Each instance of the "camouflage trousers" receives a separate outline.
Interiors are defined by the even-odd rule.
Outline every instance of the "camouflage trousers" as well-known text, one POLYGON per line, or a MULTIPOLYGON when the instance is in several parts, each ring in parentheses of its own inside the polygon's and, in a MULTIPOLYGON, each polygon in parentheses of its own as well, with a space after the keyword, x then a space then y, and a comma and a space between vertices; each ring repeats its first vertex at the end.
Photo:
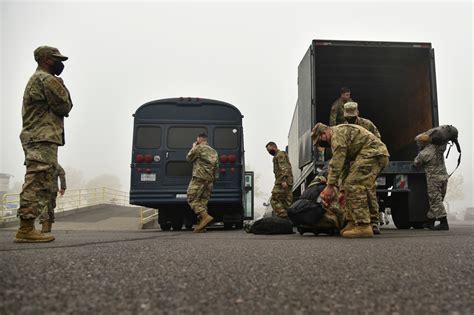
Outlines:
POLYGON ((54 211, 56 207, 56 202, 58 193, 57 191, 53 191, 50 198, 50 202, 47 213, 42 213, 39 217, 39 222, 42 223, 48 221, 46 222, 54 223, 55 221, 55 216, 54 211))
POLYGON ((370 220, 372 225, 378 225, 379 223, 379 207, 376 190, 376 183, 375 180, 372 186, 368 191, 368 204, 370 216, 370 220))
POLYGON ((293 199, 292 190, 292 186, 288 185, 288 188, 283 188, 281 184, 275 184, 273 188, 270 202, 273 210, 277 216, 284 218, 288 217, 287 213, 287 209, 291 206, 293 199))
POLYGON ((197 214, 207 210, 207 205, 209 200, 211 196, 213 186, 213 182, 196 177, 192 177, 187 190, 187 200, 189 205, 193 211, 197 214))
POLYGON ((57 181, 56 172, 58 145, 53 143, 45 142, 27 144, 23 147, 25 154, 26 173, 24 182, 20 196, 20 206, 16 215, 22 219, 34 219, 42 215, 43 220, 47 220, 51 201, 52 189, 55 179, 57 181))
MULTIPOLYGON (((354 222, 356 224, 371 224, 371 213, 370 207, 375 207, 373 202, 376 202, 376 194, 374 197, 375 182, 378 175, 388 163, 388 157, 384 156, 377 156, 379 157, 367 158, 358 158, 351 164, 349 173, 343 184, 343 188, 346 198, 345 212, 346 220, 354 222)), ((377 216, 378 214, 378 204, 377 206, 377 216)))
POLYGON ((428 177, 427 180, 427 189, 428 197, 430 208, 426 216, 430 219, 438 219, 447 215, 446 210, 443 203, 445 195, 446 195, 447 187, 448 180, 440 180, 432 179, 428 177))

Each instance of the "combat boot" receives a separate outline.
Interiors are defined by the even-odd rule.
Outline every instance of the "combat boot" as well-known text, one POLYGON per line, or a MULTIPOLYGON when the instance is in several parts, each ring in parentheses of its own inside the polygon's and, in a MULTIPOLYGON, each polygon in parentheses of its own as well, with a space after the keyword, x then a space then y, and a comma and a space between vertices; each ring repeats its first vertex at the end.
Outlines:
POLYGON ((51 231, 50 228, 50 223, 46 221, 42 223, 42 226, 41 233, 49 233, 51 231))
POLYGON ((427 229, 431 229, 433 228, 435 223, 435 219, 434 218, 430 218, 424 223, 423 224, 423 228, 427 229))
POLYGON ((204 230, 206 226, 212 222, 214 218, 207 213, 207 211, 202 211, 200 214, 200 220, 198 224, 194 230, 195 233, 202 232, 203 228, 204 230))
POLYGON ((51 235, 45 235, 36 230, 34 224, 35 219, 21 219, 20 223, 20 227, 16 233, 15 242, 20 243, 36 243, 49 242, 55 240, 55 237, 51 235))
POLYGON ((440 224, 436 226, 433 226, 429 229, 431 230, 438 231, 445 230, 449 230, 449 226, 447 221, 447 217, 443 217, 441 218, 440 219, 440 224))
POLYGON ((353 229, 351 228, 355 227, 355 225, 352 221, 348 221, 344 228, 340 230, 340 235, 342 236, 345 231, 349 229, 353 229))
POLYGON ((371 224, 361 224, 357 225, 354 225, 346 229, 342 234, 343 237, 350 238, 357 238, 372 237, 373 235, 371 224))

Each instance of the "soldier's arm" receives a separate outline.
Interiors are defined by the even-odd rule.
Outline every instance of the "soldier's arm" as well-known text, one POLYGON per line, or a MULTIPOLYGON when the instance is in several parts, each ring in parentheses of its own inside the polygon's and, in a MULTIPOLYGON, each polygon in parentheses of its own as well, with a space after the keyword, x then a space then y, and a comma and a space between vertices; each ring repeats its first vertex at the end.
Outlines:
POLYGON ((328 182, 326 182, 330 185, 334 185, 337 186, 340 178, 341 178, 345 165, 346 162, 347 148, 342 146, 339 146, 335 148, 333 152, 333 156, 329 164, 328 182))
POLYGON ((280 153, 277 157, 278 166, 281 175, 279 179, 282 182, 286 182, 290 176, 291 174, 291 168, 287 161, 284 153, 280 153))
POLYGON ((194 146, 188 153, 186 159, 188 160, 186 161, 193 162, 198 156, 198 152, 199 146, 194 146))
POLYGON ((52 112, 59 116, 63 117, 68 115, 72 107, 72 104, 68 90, 53 76, 47 76, 43 82, 44 86, 44 90, 46 98, 52 112))
POLYGON ((65 173, 64 169, 59 165, 58 166, 58 174, 60 181, 60 186, 61 190, 65 190, 67 189, 65 173))
POLYGON ((422 152, 421 150, 415 158, 414 163, 414 165, 415 167, 420 168, 425 164, 425 159, 423 149, 422 152))

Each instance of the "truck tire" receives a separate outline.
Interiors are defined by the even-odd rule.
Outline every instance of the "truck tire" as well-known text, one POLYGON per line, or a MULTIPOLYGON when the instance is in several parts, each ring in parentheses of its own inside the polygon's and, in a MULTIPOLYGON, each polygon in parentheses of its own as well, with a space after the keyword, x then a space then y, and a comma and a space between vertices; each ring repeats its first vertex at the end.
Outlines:
POLYGON ((423 226, 424 222, 411 222, 411 226, 415 229, 421 229, 425 228, 423 226))
POLYGON ((395 226, 399 229, 410 229, 411 225, 409 221, 408 213, 408 209, 399 208, 397 209, 392 209, 392 216, 395 226))

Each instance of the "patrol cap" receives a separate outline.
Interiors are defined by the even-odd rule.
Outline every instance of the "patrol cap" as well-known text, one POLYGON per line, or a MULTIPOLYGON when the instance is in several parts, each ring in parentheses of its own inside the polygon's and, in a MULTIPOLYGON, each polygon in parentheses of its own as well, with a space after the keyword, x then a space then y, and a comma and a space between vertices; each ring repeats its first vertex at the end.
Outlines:
POLYGON ((354 102, 348 102, 344 104, 344 117, 353 117, 358 116, 358 103, 354 102))
POLYGON ((313 128, 311 137, 313 141, 313 144, 317 144, 319 140, 321 132, 322 132, 328 128, 329 128, 328 126, 322 123, 317 123, 313 128))
POLYGON ((57 60, 64 61, 68 60, 68 57, 61 54, 57 48, 49 46, 41 46, 37 48, 36 48, 34 52, 34 57, 36 61, 40 61, 42 58, 46 57, 50 57, 57 60))

